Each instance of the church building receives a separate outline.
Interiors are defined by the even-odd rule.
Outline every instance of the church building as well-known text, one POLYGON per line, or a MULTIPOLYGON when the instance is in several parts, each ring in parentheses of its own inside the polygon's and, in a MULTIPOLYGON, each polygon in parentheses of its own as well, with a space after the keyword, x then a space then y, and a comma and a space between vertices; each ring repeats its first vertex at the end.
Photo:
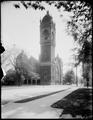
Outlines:
POLYGON ((59 57, 55 58, 55 45, 56 47, 55 38, 56 32, 55 23, 53 21, 52 17, 50 16, 48 11, 47 10, 47 14, 44 16, 42 20, 40 20, 40 44, 41 48, 40 63, 40 84, 45 85, 47 85, 59 83, 61 84, 62 78, 62 71, 64 70, 60 69, 60 66, 63 64, 59 65, 57 65, 61 63, 56 61, 59 60, 60 58, 59 59, 57 58, 59 57))
MULTIPOLYGON (((20 57, 19 58, 21 59, 17 59, 19 66, 23 65, 24 62, 25 68, 25 70, 30 72, 27 72, 26 78, 22 84, 42 85, 60 84, 62 84, 63 78, 63 64, 61 58, 57 55, 55 58, 55 48, 56 44, 55 40, 56 32, 55 23, 54 23, 52 18, 49 14, 49 12, 47 12, 45 16, 44 16, 42 20, 40 20, 40 42, 41 52, 39 61, 36 60, 32 57, 29 59, 25 57, 24 56, 23 51, 20 57), (26 62, 30 63, 29 64, 29 67, 25 66, 28 65, 26 62), (28 79, 27 77, 28 74, 28 79)), ((4 57, 1 57, 5 59, 6 60, 2 59, 3 63, 2 66, 3 70, 7 73, 7 71, 11 70, 15 70, 14 66, 13 65, 10 60, 11 59, 16 58, 19 54, 20 53, 19 50, 15 49, 17 47, 13 47, 7 54, 5 51, 4 57), (6 56, 8 58, 6 59, 6 56)), ((23 73, 22 74, 23 76, 23 73)))

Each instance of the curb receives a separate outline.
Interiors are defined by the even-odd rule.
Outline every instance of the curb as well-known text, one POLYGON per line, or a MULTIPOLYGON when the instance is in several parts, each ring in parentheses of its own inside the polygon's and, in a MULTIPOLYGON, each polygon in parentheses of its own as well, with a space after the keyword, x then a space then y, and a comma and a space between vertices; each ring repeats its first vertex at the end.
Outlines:
POLYGON ((45 97, 58 93, 69 89, 72 87, 65 89, 64 90, 60 90, 58 91, 45 94, 36 96, 35 97, 27 98, 20 100, 15 101, 14 103, 24 103, 28 102, 39 99, 45 97))
POLYGON ((44 94, 35 96, 34 97, 26 98, 20 100, 12 101, 4 101, 6 102, 2 101, 1 104, 3 106, 10 103, 24 103, 28 102, 39 99, 45 97, 55 94, 60 92, 65 91, 71 88, 70 86, 69 88, 62 90, 61 90, 54 92, 44 94))

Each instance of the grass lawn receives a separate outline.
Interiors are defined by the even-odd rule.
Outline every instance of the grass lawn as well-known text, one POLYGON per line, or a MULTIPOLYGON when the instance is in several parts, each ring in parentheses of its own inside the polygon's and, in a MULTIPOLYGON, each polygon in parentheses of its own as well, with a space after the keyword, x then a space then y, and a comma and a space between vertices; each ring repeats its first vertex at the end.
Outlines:
POLYGON ((62 99, 55 103, 51 105, 51 107, 56 108, 62 109, 62 112, 59 117, 63 118, 61 117, 68 114, 69 114, 73 117, 71 118, 76 118, 78 116, 83 119, 88 118, 92 119, 92 89, 86 88, 80 88, 76 90, 62 99))

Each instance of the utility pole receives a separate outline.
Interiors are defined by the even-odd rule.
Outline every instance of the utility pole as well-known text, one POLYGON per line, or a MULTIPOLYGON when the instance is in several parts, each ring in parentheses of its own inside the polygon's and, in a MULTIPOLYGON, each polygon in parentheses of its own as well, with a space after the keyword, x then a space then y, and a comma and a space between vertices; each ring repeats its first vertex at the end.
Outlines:
POLYGON ((76 73, 76 86, 78 86, 78 82, 77 73, 77 68, 76 59, 76 55, 75 57, 75 61, 76 73))

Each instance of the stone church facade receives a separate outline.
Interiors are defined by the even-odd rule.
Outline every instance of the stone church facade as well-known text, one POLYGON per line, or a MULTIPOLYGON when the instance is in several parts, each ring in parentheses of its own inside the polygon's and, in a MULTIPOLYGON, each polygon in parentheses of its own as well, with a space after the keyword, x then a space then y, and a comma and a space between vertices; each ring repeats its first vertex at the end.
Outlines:
POLYGON ((52 18, 49 14, 49 12, 47 12, 47 13, 41 21, 40 19, 40 44, 41 48, 40 63, 40 84, 46 85, 55 84, 61 84, 62 82, 62 74, 63 76, 62 71, 63 71, 62 68, 62 62, 58 62, 59 60, 61 61, 61 59, 57 56, 55 59, 55 45, 56 47, 55 39, 56 31, 55 27, 55 23, 54 23, 52 18))
MULTIPOLYGON (((26 79, 24 80, 24 84, 41 85, 59 84, 62 84, 63 78, 63 65, 61 59, 58 55, 55 58, 55 45, 56 47, 55 38, 56 32, 55 23, 54 23, 52 18, 49 14, 49 12, 47 12, 47 13, 44 17, 40 22, 40 41, 41 51, 40 60, 38 61, 31 57, 28 61, 29 61, 29 66, 31 66, 31 70, 29 70, 29 76, 31 76, 30 79, 26 79)), ((2 60, 3 61, 4 61, 2 65, 2 67, 7 74, 8 69, 9 70, 15 70, 14 66, 11 63, 10 59, 14 57, 15 59, 20 52, 20 50, 17 50, 16 47, 13 47, 10 51, 12 51, 12 53, 10 52, 8 54, 7 50, 4 55, 6 57, 7 55, 7 57, 6 61, 2 60)), ((22 55, 22 60, 19 61, 25 60, 23 56, 22 55)))

